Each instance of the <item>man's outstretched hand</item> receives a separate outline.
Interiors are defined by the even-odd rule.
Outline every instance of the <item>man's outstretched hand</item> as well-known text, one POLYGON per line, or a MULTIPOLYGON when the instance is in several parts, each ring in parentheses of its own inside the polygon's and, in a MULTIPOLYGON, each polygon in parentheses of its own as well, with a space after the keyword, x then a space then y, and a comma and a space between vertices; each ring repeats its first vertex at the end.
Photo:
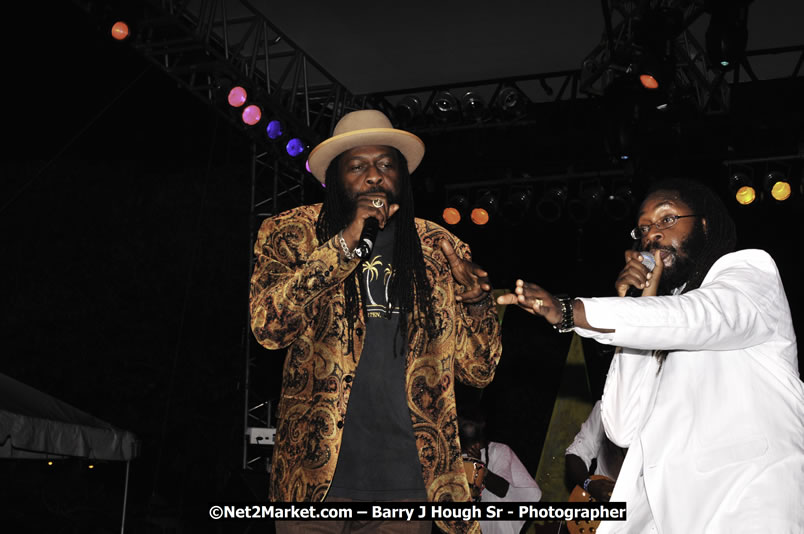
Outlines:
POLYGON ((459 284, 465 288, 464 292, 456 296, 456 300, 466 304, 475 304, 486 298, 492 289, 487 272, 478 265, 458 257, 448 240, 442 239, 440 242, 441 249, 449 263, 454 280, 459 284))

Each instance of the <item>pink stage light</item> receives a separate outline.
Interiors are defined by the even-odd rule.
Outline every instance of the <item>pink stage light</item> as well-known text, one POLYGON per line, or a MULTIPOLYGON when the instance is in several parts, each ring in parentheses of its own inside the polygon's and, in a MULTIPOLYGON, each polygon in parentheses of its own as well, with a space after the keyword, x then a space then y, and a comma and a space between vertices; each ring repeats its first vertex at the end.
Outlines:
POLYGON ((242 117, 243 122, 251 126, 255 125, 260 121, 261 117, 261 109, 256 105, 249 105, 243 110, 242 117))
POLYGON ((248 96, 247 92, 243 87, 239 86, 234 86, 230 91, 228 95, 228 103, 233 107, 241 107, 246 101, 248 96))

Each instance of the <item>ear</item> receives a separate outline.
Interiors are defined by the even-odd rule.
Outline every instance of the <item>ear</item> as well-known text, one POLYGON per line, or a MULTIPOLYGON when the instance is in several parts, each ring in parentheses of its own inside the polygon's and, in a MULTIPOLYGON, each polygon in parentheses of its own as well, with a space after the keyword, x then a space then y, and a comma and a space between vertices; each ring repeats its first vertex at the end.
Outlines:
POLYGON ((707 236, 708 236, 708 221, 705 217, 701 219, 704 234, 707 236))

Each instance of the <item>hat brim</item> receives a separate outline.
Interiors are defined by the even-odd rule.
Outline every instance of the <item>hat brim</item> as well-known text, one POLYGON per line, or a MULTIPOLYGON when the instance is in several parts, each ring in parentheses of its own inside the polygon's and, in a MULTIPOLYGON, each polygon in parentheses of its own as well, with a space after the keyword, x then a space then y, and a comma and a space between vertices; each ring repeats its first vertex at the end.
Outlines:
POLYGON ((342 153, 355 147, 375 145, 391 146, 397 149, 404 155, 408 165, 408 170, 411 174, 419 165, 423 157, 425 150, 423 141, 415 135, 409 132, 392 128, 368 128, 337 135, 325 140, 313 149, 308 159, 310 171, 321 183, 325 183, 325 174, 332 160, 342 153))

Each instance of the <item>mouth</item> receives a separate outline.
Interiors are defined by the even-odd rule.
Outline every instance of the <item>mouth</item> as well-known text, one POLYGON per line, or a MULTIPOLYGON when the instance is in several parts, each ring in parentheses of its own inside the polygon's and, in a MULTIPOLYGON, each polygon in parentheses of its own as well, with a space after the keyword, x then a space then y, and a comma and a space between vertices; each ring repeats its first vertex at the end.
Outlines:
POLYGON ((655 252, 655 250, 659 250, 661 260, 665 267, 669 267, 672 266, 676 258, 676 254, 674 250, 669 249, 665 248, 660 248, 656 247, 650 250, 651 253, 655 252))

